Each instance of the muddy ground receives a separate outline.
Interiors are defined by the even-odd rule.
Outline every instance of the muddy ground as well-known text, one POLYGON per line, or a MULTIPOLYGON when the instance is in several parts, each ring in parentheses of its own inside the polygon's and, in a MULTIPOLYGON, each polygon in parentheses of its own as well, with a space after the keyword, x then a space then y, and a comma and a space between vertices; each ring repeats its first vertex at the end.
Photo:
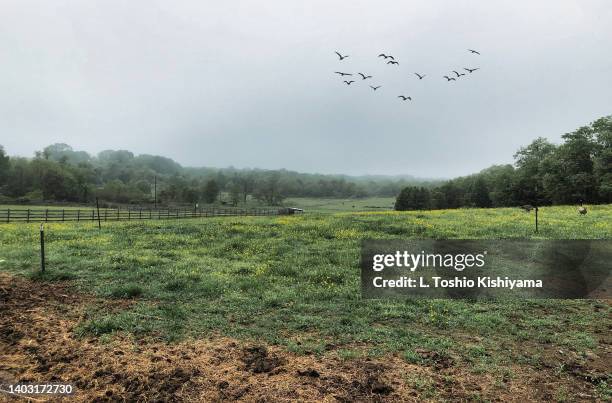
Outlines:
MULTIPOLYGON (((551 365, 536 369, 525 365, 511 365, 513 376, 501 379, 487 374, 475 374, 467 367, 446 358, 437 360, 434 353, 423 350, 418 353, 428 359, 429 365, 413 365, 394 355, 378 359, 359 359, 343 360, 330 353, 322 357, 294 355, 280 348, 221 337, 210 340, 189 340, 172 345, 151 339, 137 340, 128 335, 117 335, 111 342, 103 343, 93 337, 77 338, 73 330, 82 319, 86 307, 116 304, 120 307, 130 302, 100 300, 87 295, 75 294, 68 283, 38 283, 0 273, 0 383, 28 382, 33 383, 60 382, 75 384, 76 392, 71 401, 270 401, 408 401, 441 400, 466 401, 478 399, 494 401, 540 401, 557 400, 559 390, 565 390, 570 400, 596 401, 595 383, 610 370, 610 355, 599 351, 592 360, 581 361, 549 353, 551 365), (559 373, 558 365, 563 359, 569 370, 559 373)), ((0 393, 0 400, 28 400, 0 393)), ((46 401, 42 396, 35 396, 36 401, 46 401)))

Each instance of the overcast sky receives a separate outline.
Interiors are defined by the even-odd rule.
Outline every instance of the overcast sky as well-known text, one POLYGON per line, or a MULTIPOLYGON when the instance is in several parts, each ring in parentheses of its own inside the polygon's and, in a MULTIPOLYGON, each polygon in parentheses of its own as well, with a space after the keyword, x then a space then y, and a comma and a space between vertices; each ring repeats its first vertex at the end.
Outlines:
POLYGON ((514 151, 540 135, 558 143, 560 135, 612 112, 612 8, 607 0, 547 1, 394 1, 268 0, 264 1, 42 0, 0 0, 0 142, 11 155, 29 156, 51 143, 64 142, 93 154, 108 148, 169 156, 185 166, 284 168, 306 172, 361 174, 411 174, 423 177, 449 177, 472 173, 496 163, 511 162, 514 151), (368 73, 375 77, 346 86, 334 71, 368 73), (467 66, 481 69, 449 84, 442 76, 467 66), (400 66, 386 65, 378 53, 394 54, 400 66), (334 50, 351 56, 340 63, 334 50), (411 95, 414 101, 399 101, 399 94, 411 95), (480 50, 481 56, 468 53, 467 48, 480 50), (419 81, 413 71, 428 75, 419 81), (368 85, 383 85, 376 93, 368 85))

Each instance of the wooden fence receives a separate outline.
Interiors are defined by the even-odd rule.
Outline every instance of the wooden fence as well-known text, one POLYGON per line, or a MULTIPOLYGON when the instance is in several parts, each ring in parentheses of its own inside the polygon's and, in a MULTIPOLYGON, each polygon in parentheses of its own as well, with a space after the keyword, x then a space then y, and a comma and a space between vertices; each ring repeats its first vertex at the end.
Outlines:
POLYGON ((189 209, 185 208, 165 209, 99 209, 99 218, 97 209, 0 209, 0 223, 23 222, 23 223, 36 222, 95 221, 119 221, 165 219, 177 219, 226 216, 268 216, 288 214, 294 213, 291 209, 248 209, 226 208, 189 209))

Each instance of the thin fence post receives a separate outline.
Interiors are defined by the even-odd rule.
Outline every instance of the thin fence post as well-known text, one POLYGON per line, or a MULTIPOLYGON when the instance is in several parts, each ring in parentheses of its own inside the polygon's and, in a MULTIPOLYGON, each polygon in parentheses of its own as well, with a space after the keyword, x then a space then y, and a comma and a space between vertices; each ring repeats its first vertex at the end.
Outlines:
POLYGON ((141 221, 142 217, 142 207, 139 212, 139 218, 141 221))
POLYGON ((6 222, 9 223, 10 223, 10 207, 7 211, 7 217, 6 222))
POLYGON ((80 220, 80 209, 78 209, 77 212, 77 222, 81 221, 80 220))
POLYGON ((99 204, 97 196, 96 198, 96 209, 97 213, 98 223, 99 230, 101 230, 100 214, 99 209, 99 204))
POLYGON ((48 220, 48 209, 46 209, 45 212, 45 222, 49 221, 48 220))
POLYGON ((128 208, 128 220, 131 220, 131 210, 132 209, 128 208))
POLYGON ((41 268, 41 272, 45 273, 45 264, 44 235, 44 225, 45 224, 41 223, 40 228, 40 248, 41 268))

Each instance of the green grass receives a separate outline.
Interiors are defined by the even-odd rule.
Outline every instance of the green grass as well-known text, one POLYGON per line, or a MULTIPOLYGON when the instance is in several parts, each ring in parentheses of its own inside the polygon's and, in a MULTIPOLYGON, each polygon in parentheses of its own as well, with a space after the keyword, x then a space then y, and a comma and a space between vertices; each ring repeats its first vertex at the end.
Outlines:
POLYGON ((344 212, 375 211, 384 211, 393 210, 395 199, 394 197, 373 197, 356 199, 350 198, 346 199, 304 198, 288 198, 282 204, 289 207, 295 207, 304 209, 308 212, 344 212))
MULTIPOLYGON (((612 235, 612 206, 590 206, 587 216, 579 216, 571 206, 541 208, 539 235, 533 233, 533 216, 518 209, 470 209, 415 212, 372 212, 308 213, 301 215, 273 217, 230 217, 186 220, 104 223, 101 231, 92 223, 61 223, 47 225, 47 273, 42 276, 35 274, 39 256, 37 224, 0 224, 0 270, 33 277, 39 281, 71 279, 78 289, 106 298, 130 298, 135 302, 123 311, 91 310, 78 328, 78 334, 104 335, 125 332, 173 340, 221 335, 283 345, 289 350, 304 354, 337 354, 346 360, 363 354, 374 355, 397 352, 413 363, 423 361, 415 349, 435 351, 440 357, 452 356, 468 363, 477 371, 496 368, 510 360, 540 365, 530 348, 545 347, 582 352, 597 348, 610 323, 609 305, 587 300, 523 300, 500 302, 449 300, 378 301, 360 299, 359 249, 360 239, 453 238, 494 239, 513 238, 570 239, 609 239, 612 235)), ((337 200, 329 205, 341 209, 337 200)))

